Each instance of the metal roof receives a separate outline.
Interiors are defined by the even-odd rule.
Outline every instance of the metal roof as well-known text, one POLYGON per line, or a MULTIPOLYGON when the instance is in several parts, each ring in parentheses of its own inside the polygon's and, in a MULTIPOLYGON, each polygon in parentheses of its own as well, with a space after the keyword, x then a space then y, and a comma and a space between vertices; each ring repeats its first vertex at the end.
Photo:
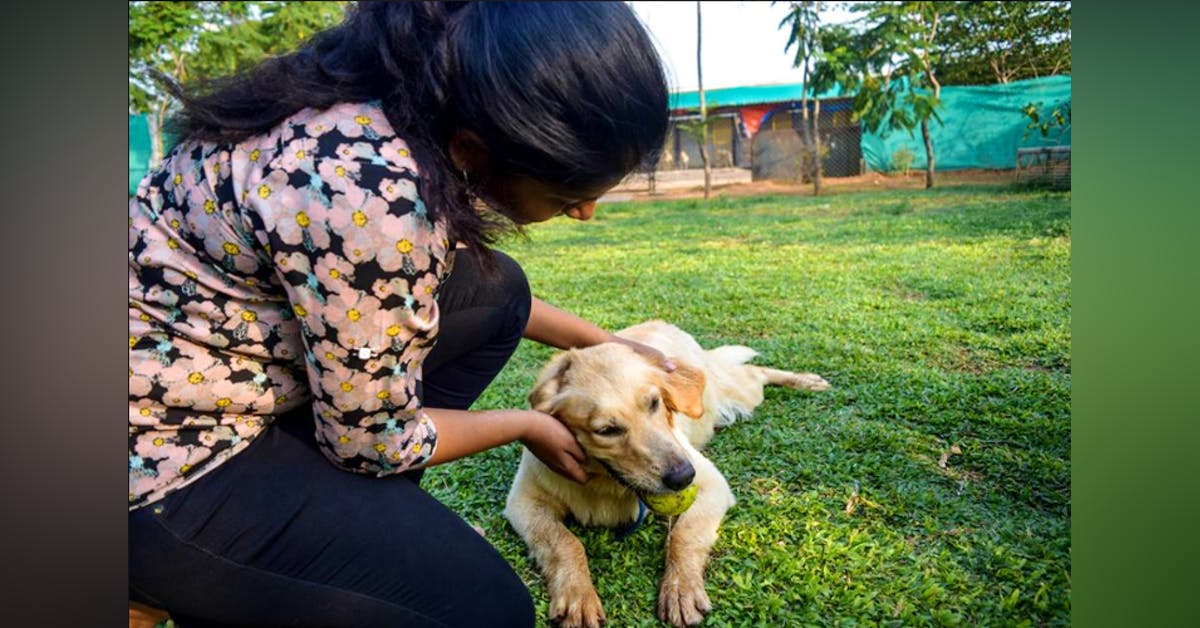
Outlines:
MULTIPOLYGON (((803 83, 745 86, 705 90, 706 107, 740 106, 781 102, 798 101, 802 98, 803 83)), ((670 105, 672 110, 680 110, 699 109, 699 91, 694 91, 671 92, 670 105)), ((819 94, 820 98, 841 97, 840 88, 819 94)))

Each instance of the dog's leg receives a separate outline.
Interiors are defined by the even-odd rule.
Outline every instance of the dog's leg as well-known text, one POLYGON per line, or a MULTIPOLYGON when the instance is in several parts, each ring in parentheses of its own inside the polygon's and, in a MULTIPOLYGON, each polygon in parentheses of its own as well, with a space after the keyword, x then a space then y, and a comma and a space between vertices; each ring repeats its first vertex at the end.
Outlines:
POLYGON ((825 391, 831 386, 825 379, 815 373, 797 373, 749 364, 745 366, 760 374, 764 379, 765 383, 782 386, 798 390, 815 391, 825 391))
POLYGON ((707 459, 692 457, 697 467, 699 493, 693 505, 676 519, 667 541, 666 562, 658 599, 658 618, 674 626, 693 626, 699 624, 712 607, 704 587, 704 573, 712 546, 716 541, 718 528, 727 510, 735 501, 725 479, 707 459))
POLYGON ((504 514, 522 538, 540 568, 546 581, 549 598, 549 619, 564 628, 599 628, 605 621, 605 615, 591 578, 583 545, 562 522, 566 515, 565 506, 537 495, 535 490, 515 491, 510 495, 504 514))

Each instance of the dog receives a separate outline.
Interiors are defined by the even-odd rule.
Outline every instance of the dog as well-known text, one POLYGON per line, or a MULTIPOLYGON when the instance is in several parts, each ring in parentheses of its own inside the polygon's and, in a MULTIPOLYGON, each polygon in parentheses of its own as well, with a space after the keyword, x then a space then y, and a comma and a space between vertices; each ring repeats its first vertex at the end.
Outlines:
POLYGON ((656 608, 659 619, 675 626, 697 625, 712 608, 704 587, 704 573, 721 519, 736 500, 724 476, 700 451, 717 429, 749 415, 762 403, 764 386, 770 384, 808 391, 826 390, 830 383, 814 373, 796 373, 748 364, 757 352, 745 346, 729 345, 706 351, 687 332, 662 321, 648 321, 620 331, 617 336, 657 348, 677 365, 669 374, 623 343, 607 343, 557 354, 546 363, 528 397, 531 408, 557 417, 571 430, 587 456, 588 481, 582 486, 552 471, 525 449, 508 496, 504 513, 540 567, 548 589, 550 621, 565 627, 597 628, 607 619, 589 572, 584 547, 563 523, 569 516, 582 525, 621 528, 636 524, 645 512, 641 497, 674 493, 694 483, 699 488, 694 503, 675 519, 668 535, 665 565, 656 608))

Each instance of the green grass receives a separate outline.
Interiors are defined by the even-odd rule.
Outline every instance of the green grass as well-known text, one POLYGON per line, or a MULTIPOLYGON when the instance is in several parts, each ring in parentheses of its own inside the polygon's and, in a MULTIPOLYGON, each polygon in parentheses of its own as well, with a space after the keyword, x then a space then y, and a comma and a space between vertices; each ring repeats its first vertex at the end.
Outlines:
MULTIPOLYGON (((707 588, 714 607, 706 626, 893 625, 1066 625, 1070 609, 1070 194, 1024 191, 998 187, 963 187, 939 190, 852 194, 821 198, 771 197, 602 205, 594 222, 553 221, 502 247, 525 267, 537 295, 613 330, 650 318, 665 318, 694 334, 704 346, 745 343, 760 351, 759 363, 820 373, 834 385, 824 393, 771 389, 754 417, 720 432, 706 452, 726 475, 739 501, 727 514, 708 569, 707 588), (938 464, 953 445, 961 452, 938 464), (847 504, 857 493, 857 508, 847 514, 847 504)), ((521 541, 502 517, 505 496, 520 453, 512 444, 426 473, 425 487, 485 533, 531 588, 544 625, 547 605, 544 583, 521 541)), ((612 626, 653 626, 667 524, 660 517, 623 541, 607 530, 576 529, 588 552, 592 573, 612 626)), ((475 407, 525 407, 524 395, 551 350, 526 342, 475 407)))

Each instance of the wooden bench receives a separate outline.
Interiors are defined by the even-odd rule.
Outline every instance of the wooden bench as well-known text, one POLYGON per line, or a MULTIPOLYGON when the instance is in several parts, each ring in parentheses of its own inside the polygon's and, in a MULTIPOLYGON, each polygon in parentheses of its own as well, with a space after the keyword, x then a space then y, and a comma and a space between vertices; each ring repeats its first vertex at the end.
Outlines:
POLYGON ((129 628, 154 628, 170 619, 167 612, 159 609, 135 602, 129 601, 129 628))
POLYGON ((1018 148, 1017 153, 1017 181, 1021 183, 1045 185, 1060 189, 1069 189, 1071 185, 1070 173, 1071 159, 1071 145, 1029 148, 1018 148))

